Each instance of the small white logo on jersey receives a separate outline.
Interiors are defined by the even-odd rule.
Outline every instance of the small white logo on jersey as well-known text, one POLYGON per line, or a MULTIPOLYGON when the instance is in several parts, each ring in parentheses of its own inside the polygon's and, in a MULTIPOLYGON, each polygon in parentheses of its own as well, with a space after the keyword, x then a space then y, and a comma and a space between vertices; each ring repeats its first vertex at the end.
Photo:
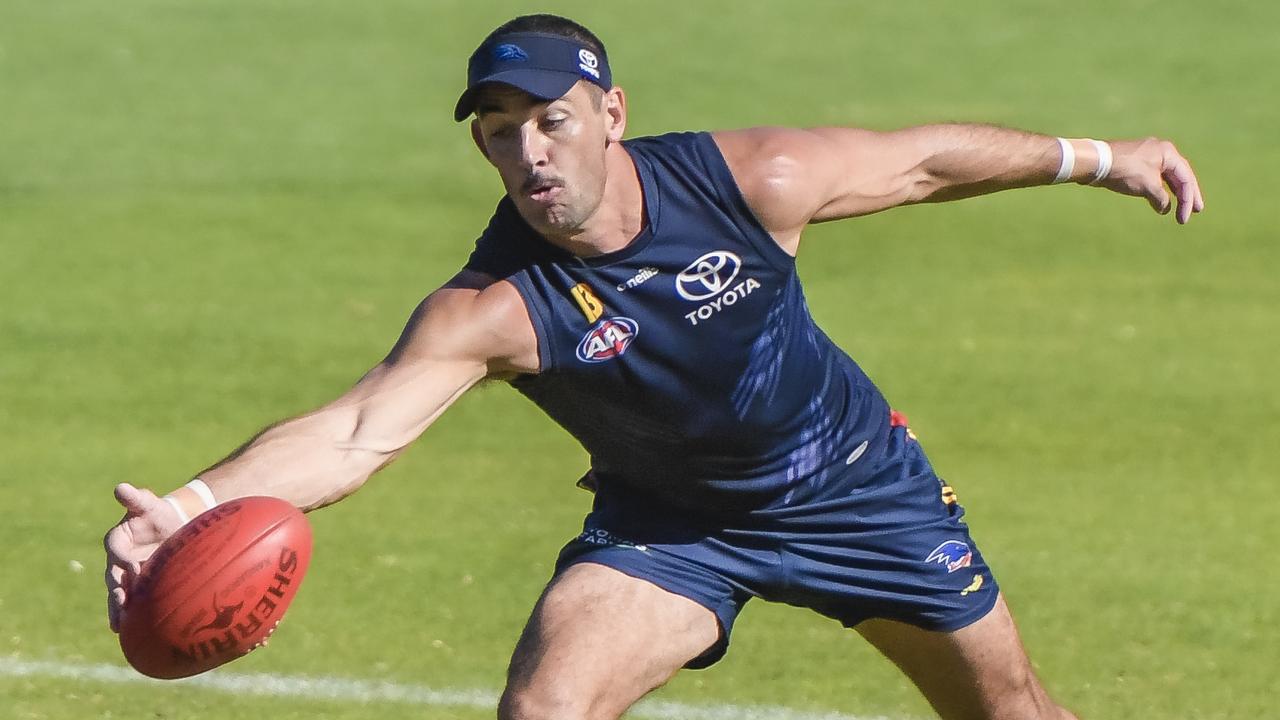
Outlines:
POLYGON ((601 77, 598 69, 598 57, 592 52, 584 48, 579 50, 578 56, 580 61, 579 68, 584 72, 598 79, 601 77))
POLYGON ((865 440, 856 447, 846 460, 846 465, 850 465, 857 461, 865 452, 868 447, 869 442, 865 440))
POLYGON ((619 284, 616 288, 618 292, 624 292, 625 290, 637 287, 660 273, 656 268, 650 267, 644 267, 637 272, 632 278, 628 279, 625 283, 619 284))
POLYGON ((742 263, 740 257, 728 251, 713 251, 700 257, 677 275, 675 283, 678 294, 687 301, 697 302, 706 300, 719 294, 729 288, 741 269, 742 263))

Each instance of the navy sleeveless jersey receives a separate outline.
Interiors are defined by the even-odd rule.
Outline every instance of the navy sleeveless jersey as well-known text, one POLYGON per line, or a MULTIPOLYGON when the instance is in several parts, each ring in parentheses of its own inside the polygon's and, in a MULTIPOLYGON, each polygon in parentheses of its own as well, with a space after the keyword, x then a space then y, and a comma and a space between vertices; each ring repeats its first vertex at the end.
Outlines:
POLYGON ((637 494, 697 512, 741 514, 821 501, 826 487, 838 473, 846 495, 851 473, 873 475, 884 456, 889 430, 889 410, 883 398, 857 365, 816 327, 805 301, 792 258, 779 247, 750 211, 712 137, 706 133, 683 133, 626 141, 643 189, 648 224, 625 249, 583 259, 549 244, 523 221, 509 198, 503 198, 466 267, 512 282, 524 300, 537 335, 541 372, 516 378, 510 383, 576 438, 591 456, 592 468, 602 487, 637 494))

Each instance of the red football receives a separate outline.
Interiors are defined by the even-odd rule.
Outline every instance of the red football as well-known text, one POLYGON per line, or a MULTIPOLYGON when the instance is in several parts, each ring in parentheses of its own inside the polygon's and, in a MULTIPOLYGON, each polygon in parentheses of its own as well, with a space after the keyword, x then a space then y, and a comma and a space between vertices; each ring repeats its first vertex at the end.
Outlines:
POLYGON ((121 622, 119 638, 126 659, 138 671, 153 678, 172 679, 195 675, 231 661, 260 646, 275 629, 297 591, 308 566, 312 549, 312 532, 303 514, 288 502, 272 497, 245 497, 222 503, 198 516, 166 540, 145 564, 128 597, 121 622))

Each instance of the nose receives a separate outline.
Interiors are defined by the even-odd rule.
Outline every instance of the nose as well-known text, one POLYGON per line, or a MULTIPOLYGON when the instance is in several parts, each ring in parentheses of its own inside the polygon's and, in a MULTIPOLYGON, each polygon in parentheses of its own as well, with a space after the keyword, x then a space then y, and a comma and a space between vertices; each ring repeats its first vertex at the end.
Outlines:
POLYGON ((545 167, 549 161, 548 155, 549 143, 545 134, 541 132, 536 123, 530 122, 521 128, 521 159, 523 166, 529 169, 545 167))

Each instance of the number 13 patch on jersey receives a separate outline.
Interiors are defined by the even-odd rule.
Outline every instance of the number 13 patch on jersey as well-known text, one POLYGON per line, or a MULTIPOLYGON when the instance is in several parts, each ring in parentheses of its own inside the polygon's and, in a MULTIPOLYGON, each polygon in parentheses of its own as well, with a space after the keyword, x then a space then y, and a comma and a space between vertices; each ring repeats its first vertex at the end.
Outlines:
POLYGON ((570 289, 570 293, 582 312, 589 322, 596 322, 604 312, 603 304, 586 283, 579 283, 570 289))
POLYGON ((602 320, 585 335, 577 348, 576 356, 581 362, 594 363, 608 361, 623 354, 638 334, 638 325, 634 320, 624 317, 613 317, 602 320))

